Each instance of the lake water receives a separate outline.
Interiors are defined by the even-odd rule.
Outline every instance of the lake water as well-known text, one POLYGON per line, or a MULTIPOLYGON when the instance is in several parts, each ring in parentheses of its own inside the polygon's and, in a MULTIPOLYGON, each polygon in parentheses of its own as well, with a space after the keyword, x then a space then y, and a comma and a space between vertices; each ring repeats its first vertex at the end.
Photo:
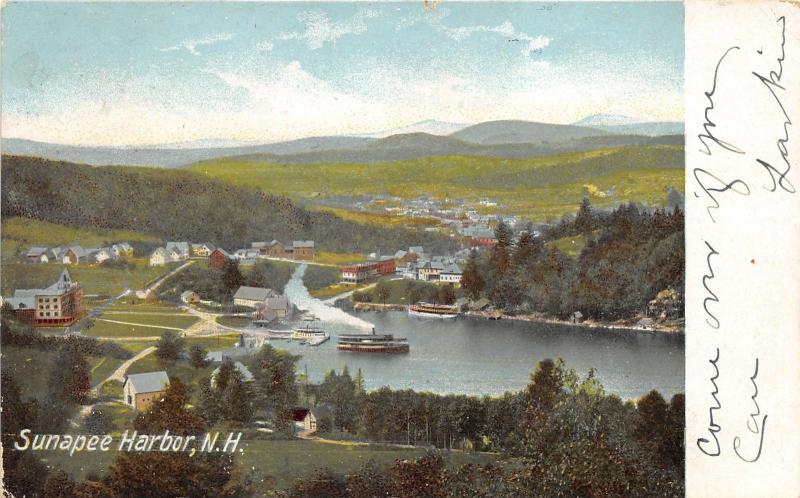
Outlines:
POLYGON ((636 398, 654 389, 669 397, 684 390, 684 335, 621 331, 502 320, 493 321, 460 317, 454 320, 410 318, 405 312, 347 312, 328 306, 309 296, 302 282, 302 265, 284 290, 290 301, 302 309, 307 309, 322 320, 322 325, 332 339, 319 347, 309 347, 286 341, 272 341, 273 346, 301 354, 298 371, 307 371, 312 382, 320 381, 329 369, 341 370, 347 364, 352 376, 360 367, 368 390, 386 385, 394 389, 408 388, 439 393, 494 394, 524 389, 532 371, 539 360, 560 357, 583 377, 592 366, 607 391, 625 398, 636 398), (378 333, 390 333, 410 340, 409 354, 372 354, 341 352, 336 349, 336 336, 345 333, 369 333, 373 325, 378 333))

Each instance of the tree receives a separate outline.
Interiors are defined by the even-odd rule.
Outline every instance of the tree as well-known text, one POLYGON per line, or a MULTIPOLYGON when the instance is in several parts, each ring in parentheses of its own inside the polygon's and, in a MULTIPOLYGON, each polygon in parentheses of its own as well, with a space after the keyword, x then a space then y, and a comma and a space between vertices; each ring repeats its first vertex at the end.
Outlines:
POLYGON ((134 428, 140 432, 152 434, 161 433, 166 430, 179 435, 194 435, 202 433, 204 429, 204 420, 186 407, 189 401, 189 394, 187 386, 178 378, 171 378, 163 398, 159 401, 153 403, 148 411, 139 414, 134 421, 134 428))
POLYGON ((575 220, 575 227, 579 234, 590 235, 595 226, 594 217, 589 199, 584 197, 579 207, 575 220))
POLYGON ((438 287, 438 302, 449 305, 453 304, 456 300, 455 290, 452 284, 448 282, 448 284, 438 287))
POLYGON ((161 337, 157 342, 155 355, 160 361, 168 363, 173 363, 178 360, 185 344, 184 339, 179 336, 176 332, 170 330, 163 333, 161 337))
POLYGON ((126 497, 157 498, 171 496, 193 498, 204 498, 210 496, 235 496, 239 494, 237 489, 239 485, 234 479, 234 465, 231 455, 223 454, 203 454, 191 456, 185 452, 121 452, 109 469, 105 482, 114 492, 115 496, 126 497), (146 476, 163 476, 163 478, 143 478, 146 476))
POLYGON ((294 498, 343 498, 347 496, 347 490, 344 482, 329 469, 325 468, 316 472, 316 474, 306 480, 300 479, 295 481, 289 493, 289 497, 294 498))
POLYGON ((232 359, 228 357, 225 357, 217 370, 213 378, 214 388, 218 391, 224 391, 227 387, 230 380, 233 374, 233 372, 237 370, 232 359))
POLYGON ((391 293, 391 288, 388 283, 384 281, 377 282, 375 289, 375 296, 377 300, 381 301, 385 306, 386 300, 390 297, 391 293))
POLYGON ((241 372, 235 368, 231 373, 226 386, 222 393, 222 407, 223 415, 225 419, 241 423, 247 423, 252 417, 253 413, 253 409, 251 401, 252 397, 252 391, 248 383, 243 380, 241 372))
POLYGON ((205 348, 198 344, 190 346, 189 353, 189 361, 192 366, 197 369, 204 368, 207 364, 207 352, 205 348))
POLYGON ((478 299, 485 285, 484 281, 480 274, 477 259, 477 252, 472 250, 462 273, 461 284, 469 297, 474 300, 478 299))
POLYGON ((366 393, 363 374, 359 367, 354 378, 354 382, 355 392, 357 396, 362 395, 366 393))
POLYGON ((59 350, 55 360, 55 364, 50 376, 49 390, 50 398, 53 403, 84 403, 91 390, 90 374, 86 357, 77 344, 66 343, 59 350))
POLYGON ((298 395, 298 387, 296 381, 296 363, 300 357, 283 350, 278 350, 267 344, 251 359, 251 370, 254 376, 253 390, 255 399, 273 419, 277 426, 286 432, 292 432, 291 408, 297 403, 298 395))
POLYGON ((66 472, 60 469, 57 469, 49 474, 43 488, 42 493, 42 498, 73 498, 74 494, 75 483, 66 472))
POLYGON ((222 409, 218 392, 210 386, 210 378, 206 377, 200 381, 199 386, 200 386, 199 399, 197 414, 205 420, 207 426, 213 426, 222 416, 222 409))
POLYGON ((238 262, 234 260, 226 259, 222 272, 222 281, 226 290, 231 294, 237 289, 244 284, 245 279, 239 268, 238 262))

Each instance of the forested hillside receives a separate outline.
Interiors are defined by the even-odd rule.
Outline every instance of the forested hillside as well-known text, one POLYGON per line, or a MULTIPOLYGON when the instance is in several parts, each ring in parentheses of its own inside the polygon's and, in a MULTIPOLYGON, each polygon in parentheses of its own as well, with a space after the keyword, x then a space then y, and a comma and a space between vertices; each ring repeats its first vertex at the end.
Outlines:
POLYGON ((411 245, 422 245, 435 251, 448 251, 454 248, 456 242, 442 235, 400 228, 387 228, 361 225, 343 220, 329 213, 308 212, 285 197, 274 196, 246 186, 235 186, 187 172, 145 168, 105 168, 17 156, 2 156, 2 217, 19 216, 75 227, 99 229, 122 229, 155 234, 169 239, 211 242, 232 250, 254 240, 313 239, 319 250, 353 252, 391 251, 411 245))

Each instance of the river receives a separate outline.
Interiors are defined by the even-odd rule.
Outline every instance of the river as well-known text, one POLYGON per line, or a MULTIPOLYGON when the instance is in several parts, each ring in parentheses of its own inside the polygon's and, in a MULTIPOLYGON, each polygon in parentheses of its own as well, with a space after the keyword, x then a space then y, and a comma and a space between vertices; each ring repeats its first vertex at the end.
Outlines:
POLYGON ((360 367, 368 390, 387 385, 394 389, 408 388, 439 393, 487 394, 492 395, 524 389, 537 362, 546 358, 562 358, 583 377, 592 367, 607 391, 626 399, 637 398, 655 388, 667 398, 684 390, 684 336, 680 334, 622 331, 504 320, 494 321, 461 317, 451 320, 411 318, 404 312, 347 312, 329 306, 310 296, 302 282, 305 267, 300 265, 284 291, 290 301, 301 309, 308 310, 320 319, 331 340, 319 347, 308 347, 286 341, 272 341, 273 346, 303 355, 298 364, 299 371, 307 371, 312 382, 321 381, 325 373, 332 369, 340 370, 347 364, 352 376, 360 367), (411 350, 408 354, 362 354, 336 351, 336 336, 343 333, 368 333, 373 326, 377 332, 408 338, 411 350))

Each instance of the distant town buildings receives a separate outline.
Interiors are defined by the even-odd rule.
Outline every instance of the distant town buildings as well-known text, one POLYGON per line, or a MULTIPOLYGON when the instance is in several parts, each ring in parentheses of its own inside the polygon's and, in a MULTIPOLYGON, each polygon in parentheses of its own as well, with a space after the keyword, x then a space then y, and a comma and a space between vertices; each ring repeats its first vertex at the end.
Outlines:
POLYGON ((78 282, 73 282, 66 267, 61 273, 56 282, 46 288, 40 289, 16 289, 13 295, 3 300, 14 309, 16 316, 22 320, 27 321, 37 326, 47 326, 62 327, 71 325, 79 318, 81 309, 81 302, 83 294, 82 288, 78 282))

